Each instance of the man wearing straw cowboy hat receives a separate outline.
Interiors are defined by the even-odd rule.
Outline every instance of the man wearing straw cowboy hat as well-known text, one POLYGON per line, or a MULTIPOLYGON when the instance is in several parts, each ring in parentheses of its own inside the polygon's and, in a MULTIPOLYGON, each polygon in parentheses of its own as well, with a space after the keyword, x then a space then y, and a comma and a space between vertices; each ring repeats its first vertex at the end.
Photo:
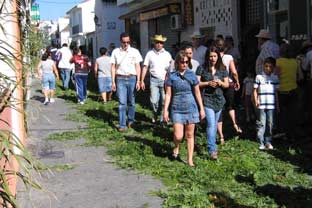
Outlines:
MULTIPOLYGON (((150 100, 153 112, 152 124, 156 122, 159 115, 161 115, 163 107, 165 93, 164 90, 164 81, 172 59, 170 53, 164 49, 164 42, 168 39, 160 35, 156 35, 150 39, 152 39, 154 45, 152 50, 147 53, 144 61, 141 79, 141 89, 145 91, 145 85, 144 81, 146 73, 149 68, 150 76, 150 93, 151 91, 150 100)), ((160 118, 161 123, 163 118, 160 118)))
POLYGON ((204 34, 203 36, 199 31, 195 31, 191 36, 193 44, 193 59, 199 62, 201 66, 202 65, 203 65, 205 61, 205 55, 207 48, 205 46, 201 45, 202 38, 204 38, 204 34))
POLYGON ((270 32, 264 29, 261 29, 259 33, 254 37, 258 38, 258 47, 260 51, 260 53, 257 58, 256 63, 256 70, 255 68, 256 74, 261 74, 263 70, 264 64, 264 60, 269 57, 278 58, 279 58, 280 54, 279 49, 280 51, 278 44, 277 44, 271 40, 272 38, 270 32))

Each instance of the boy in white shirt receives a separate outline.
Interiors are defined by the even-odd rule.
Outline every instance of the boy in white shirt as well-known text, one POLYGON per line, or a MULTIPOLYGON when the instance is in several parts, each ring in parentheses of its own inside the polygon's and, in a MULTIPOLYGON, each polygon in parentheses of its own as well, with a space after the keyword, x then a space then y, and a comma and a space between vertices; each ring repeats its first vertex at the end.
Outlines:
POLYGON ((259 149, 263 150, 267 149, 270 150, 274 149, 271 143, 272 137, 272 132, 274 119, 273 119, 275 107, 279 112, 278 99, 278 94, 277 90, 279 87, 279 80, 277 76, 273 72, 276 64, 276 60, 270 56, 264 60, 264 68, 262 74, 257 75, 255 80, 253 94, 253 99, 255 107, 258 108, 259 112, 257 123, 257 136, 259 140, 260 144, 259 149))

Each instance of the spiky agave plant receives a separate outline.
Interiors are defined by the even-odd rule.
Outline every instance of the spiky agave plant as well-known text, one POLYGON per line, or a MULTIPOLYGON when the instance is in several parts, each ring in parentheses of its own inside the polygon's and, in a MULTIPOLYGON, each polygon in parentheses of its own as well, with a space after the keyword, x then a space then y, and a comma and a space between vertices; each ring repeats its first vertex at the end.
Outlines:
MULTIPOLYGON (((15 194, 10 190, 10 183, 15 180, 21 180, 26 188, 31 188, 42 189, 39 184, 32 176, 34 170, 38 172, 38 170, 43 169, 42 165, 39 161, 34 159, 21 142, 20 138, 11 131, 0 129, 0 207, 19 207, 18 203, 17 203, 15 194), (14 168, 16 163, 19 168, 18 169, 14 168)), ((4 28, 3 23, 9 15, 19 16, 17 17, 27 16, 27 11, 21 7, 23 0, 16 0, 17 9, 17 13, 11 12, 6 9, 6 5, 14 2, 10 0, 3 0, 0 4, 0 63, 1 63, 9 67, 12 72, 16 72, 17 69, 15 65, 16 62, 22 63, 25 66, 29 66, 29 63, 25 63, 23 57, 27 56, 30 57, 29 45, 37 43, 32 43, 27 34, 23 36, 22 42, 18 43, 22 45, 24 50, 18 51, 6 42, 6 28, 4 28)), ((24 88, 24 80, 27 68, 23 68, 23 73, 20 80, 8 76, 4 73, 0 72, 0 114, 2 113, 3 109, 8 107, 14 109, 20 113, 24 113, 22 108, 21 110, 17 105, 24 100, 14 100, 14 98, 10 96, 18 87, 24 88)), ((31 32, 32 27, 26 22, 23 32, 31 32)), ((24 4, 29 2, 24 0, 24 4)))

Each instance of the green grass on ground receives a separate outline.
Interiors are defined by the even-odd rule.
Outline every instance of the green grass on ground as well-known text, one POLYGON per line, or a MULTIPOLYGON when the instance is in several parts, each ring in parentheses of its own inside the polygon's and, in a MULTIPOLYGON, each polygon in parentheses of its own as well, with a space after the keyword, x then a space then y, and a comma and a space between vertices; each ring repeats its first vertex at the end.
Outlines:
MULTIPOLYGON (((228 139, 223 147, 218 146, 219 158, 216 162, 208 159, 204 127, 200 127, 196 134, 196 142, 199 147, 194 156, 195 169, 180 162, 170 161, 168 157, 173 146, 172 139, 172 128, 168 127, 153 126, 150 122, 152 114, 149 108, 149 101, 148 94, 142 92, 137 96, 136 115, 136 125, 125 133, 119 133, 116 128, 118 121, 118 103, 114 101, 104 105, 101 103, 98 95, 91 93, 85 105, 77 105, 78 113, 68 115, 69 119, 88 123, 88 128, 73 132, 67 132, 53 135, 49 138, 57 140, 87 138, 87 145, 98 146, 105 145, 109 153, 120 167, 128 169, 134 169, 144 174, 152 175, 162 180, 167 187, 167 190, 155 190, 155 194, 164 199, 163 207, 269 207, 312 207, 312 201, 311 154, 307 148, 295 146, 291 147, 281 142, 276 146, 276 150, 269 152, 262 152, 258 150, 258 143, 247 137, 243 139, 236 137, 228 139)), ((75 91, 64 92, 59 90, 57 96, 63 98, 70 102, 76 103, 75 91)), ((184 141, 181 147, 182 158, 186 158, 186 146, 184 141)), ((229 133, 231 128, 225 127, 225 131, 229 133)), ((311 145, 310 141, 303 146, 311 145)))

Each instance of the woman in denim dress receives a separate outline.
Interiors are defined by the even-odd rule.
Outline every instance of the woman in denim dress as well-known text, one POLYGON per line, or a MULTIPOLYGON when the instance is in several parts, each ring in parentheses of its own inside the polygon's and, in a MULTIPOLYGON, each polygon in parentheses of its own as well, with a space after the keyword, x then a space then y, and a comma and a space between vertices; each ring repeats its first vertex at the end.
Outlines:
POLYGON ((185 133, 187 141, 187 164, 190 166, 194 166, 193 160, 194 144, 194 134, 195 124, 205 117, 205 113, 199 89, 199 84, 198 80, 196 76, 192 71, 188 69, 188 58, 185 53, 181 51, 177 55, 175 59, 175 71, 170 73, 168 78, 165 83, 166 91, 164 107, 163 118, 165 122, 169 122, 169 111, 168 113, 169 104, 171 104, 170 108, 171 112, 171 119, 173 123, 174 134, 173 138, 175 146, 173 150, 173 155, 172 155, 174 159, 181 160, 179 157, 179 145, 183 137, 185 128, 185 133))
POLYGON ((222 59, 220 55, 219 49, 213 46, 206 52, 205 58, 205 62, 203 68, 199 68, 196 72, 199 81, 199 85, 202 90, 202 93, 206 118, 207 127, 206 128, 208 149, 211 159, 217 159, 216 137, 217 131, 217 123, 221 113, 223 107, 225 103, 225 99, 224 97, 222 88, 229 88, 228 73, 225 67, 222 62, 222 59))

